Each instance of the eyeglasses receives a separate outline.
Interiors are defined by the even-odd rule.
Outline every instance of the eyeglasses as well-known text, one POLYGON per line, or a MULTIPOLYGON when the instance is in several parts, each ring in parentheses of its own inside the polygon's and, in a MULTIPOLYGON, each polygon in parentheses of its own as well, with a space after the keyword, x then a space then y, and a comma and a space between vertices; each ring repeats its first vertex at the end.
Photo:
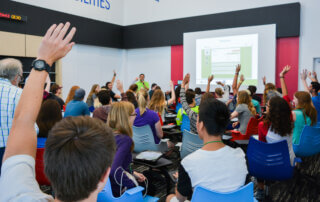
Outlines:
POLYGON ((21 83, 24 79, 23 75, 18 74, 18 76, 20 77, 20 81, 21 83))
POLYGON ((129 115, 132 116, 137 116, 137 113, 133 113, 135 114, 129 115))

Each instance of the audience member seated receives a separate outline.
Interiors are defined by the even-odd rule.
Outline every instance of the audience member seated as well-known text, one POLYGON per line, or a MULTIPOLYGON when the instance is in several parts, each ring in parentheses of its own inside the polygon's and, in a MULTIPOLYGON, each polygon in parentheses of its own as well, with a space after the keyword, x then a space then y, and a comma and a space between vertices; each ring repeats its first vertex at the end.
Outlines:
POLYGON ((218 81, 217 84, 223 87, 223 89, 219 87, 215 89, 215 91, 216 99, 226 104, 228 104, 229 98, 230 87, 229 86, 222 83, 223 82, 218 81))
MULTIPOLYGON (((190 73, 186 74, 182 82, 180 92, 180 96, 183 109, 189 118, 190 120, 190 131, 195 134, 197 134, 197 125, 196 127, 197 122, 198 112, 195 111, 191 109, 191 108, 188 104, 186 97, 186 93, 185 89, 188 88, 188 84, 190 80, 190 73)), ((210 92, 209 94, 210 87, 210 83, 213 79, 213 75, 211 75, 210 77, 209 75, 208 82, 206 91, 207 92, 202 95, 201 102, 206 99, 212 97, 210 98, 214 98, 214 97, 210 92)))
POLYGON ((140 89, 145 89, 148 93, 149 89, 149 84, 146 80, 145 82, 145 76, 142 72, 139 76, 139 78, 136 78, 136 83, 135 83, 138 87, 137 91, 140 91, 140 89))
POLYGON ((65 107, 72 99, 73 101, 74 94, 75 96, 75 91, 81 87, 78 86, 72 86, 68 94, 65 104, 65 107))
POLYGON ((113 92, 113 87, 115 80, 116 76, 116 72, 114 70, 113 73, 114 71, 113 77, 111 81, 112 82, 106 82, 106 89, 110 91, 109 93, 111 97, 113 102, 119 101, 117 100, 121 98, 121 96, 113 92))
POLYGON ((250 119, 250 118, 255 116, 256 115, 256 111, 251 101, 251 98, 248 93, 247 90, 243 90, 239 92, 237 96, 237 106, 235 110, 231 115, 230 119, 232 119, 238 117, 238 122, 233 123, 233 127, 236 127, 239 123, 240 125, 239 132, 240 130, 241 134, 245 134, 246 132, 247 126, 250 119))
POLYGON ((313 72, 311 75, 311 72, 307 73, 307 70, 303 70, 301 74, 301 79, 304 86, 304 90, 307 92, 310 92, 312 96, 312 100, 313 104, 317 111, 317 120, 320 121, 320 86, 319 81, 318 81, 316 72, 313 72), (308 76, 311 81, 311 85, 309 87, 307 84, 306 79, 308 76))
POLYGON ((47 140, 48 134, 52 127, 58 122, 62 120, 62 116, 61 109, 59 104, 56 100, 48 99, 42 103, 36 122, 39 128, 39 131, 37 141, 37 148, 44 148, 46 140, 47 140))
MULTIPOLYGON (((45 163, 45 173, 51 183, 53 191, 55 195, 56 201, 96 201, 98 193, 103 189, 108 179, 111 165, 115 150, 115 144, 112 132, 106 125, 89 117, 71 117, 61 121, 54 126, 50 132, 46 144, 44 159, 45 163)), ((36 132, 34 126, 42 101, 43 87, 48 73, 44 71, 33 69, 26 84, 22 93, 21 98, 15 112, 14 118, 2 164, 2 175, 0 179, 0 201, 54 201, 52 196, 44 194, 40 189, 35 177, 36 132)), ((61 22, 58 26, 52 25, 42 40, 38 53, 37 59, 41 59, 45 61, 49 67, 69 52, 74 44, 70 42, 76 30, 74 27, 66 36, 70 24, 68 23, 64 26, 61 22)))
POLYGON ((80 88, 75 91, 75 94, 72 100, 67 104, 66 109, 64 115, 64 117, 73 116, 79 116, 90 115, 90 112, 88 107, 87 104, 83 102, 83 100, 85 96, 85 90, 80 88))
POLYGON ((138 103, 135 95, 132 91, 128 90, 126 93, 127 98, 129 102, 131 102, 134 106, 136 110, 138 107, 138 103))
MULTIPOLYGON (((195 93, 192 91, 187 90, 187 92, 185 94, 186 102, 189 108, 196 113, 200 112, 199 111, 199 106, 196 106, 195 97, 195 93)), ((182 124, 183 115, 185 115, 189 117, 189 114, 187 114, 183 107, 178 111, 176 119, 176 122, 178 126, 181 126, 182 124)), ((181 103, 182 105, 186 103, 182 100, 182 95, 181 98, 181 103)), ((183 87, 181 87, 180 96, 181 94, 183 87)), ((191 128, 190 129, 191 131, 191 128)))
POLYGON ((88 106, 90 111, 93 112, 94 108, 95 108, 94 105, 96 98, 97 100, 97 95, 99 92, 101 90, 99 85, 98 84, 94 84, 91 89, 86 101, 86 103, 88 106))
POLYGON ((140 182, 144 182, 145 176, 141 174, 130 169, 130 165, 132 162, 132 153, 134 146, 132 138, 132 125, 134 121, 137 114, 136 113, 133 105, 129 102, 122 102, 113 103, 109 113, 108 126, 113 129, 115 139, 117 147, 115 156, 112 165, 110 175, 110 180, 112 188, 113 195, 118 197, 126 190, 132 188, 136 186, 136 182, 130 179, 127 175, 132 175, 140 182))
POLYGON ((151 88, 150 92, 149 90, 149 95, 150 101, 152 98, 152 96, 155 90, 156 90, 157 84, 156 83, 152 83, 151 88))
POLYGON ((282 96, 277 90, 275 85, 271 83, 266 83, 265 86, 263 97, 263 105, 265 106, 271 98, 277 96, 282 97, 282 96))
POLYGON ((293 111, 293 119, 294 123, 293 136, 293 144, 299 144, 301 133, 305 125, 315 125, 317 122, 317 112, 314 106, 313 106, 310 94, 308 92, 300 91, 299 91, 294 94, 294 98, 293 100, 295 105, 295 109, 293 111))
POLYGON ((202 93, 201 88, 197 87, 196 89, 195 87, 195 101, 197 106, 199 106, 200 105, 202 93))
POLYGON ((154 111, 147 108, 148 96, 149 98, 147 91, 143 89, 141 89, 138 93, 137 95, 138 99, 138 103, 139 107, 134 110, 137 114, 137 116, 134 122, 134 126, 139 127, 146 125, 150 126, 153 133, 154 139, 156 144, 158 144, 159 143, 161 138, 163 138, 163 132, 161 126, 160 120, 158 114, 154 111))
POLYGON ((60 105, 61 111, 63 108, 63 107, 65 104, 63 100, 60 96, 61 96, 61 91, 62 87, 55 83, 55 84, 52 85, 50 90, 51 94, 52 95, 48 98, 51 99, 56 100, 60 105))
POLYGON ((97 118, 101 120, 105 123, 107 122, 107 120, 108 114, 111 108, 111 105, 112 101, 110 96, 109 91, 105 90, 102 90, 97 94, 99 101, 102 105, 101 107, 95 109, 93 113, 93 118, 97 118))
POLYGON ((261 103, 261 97, 260 96, 256 94, 257 87, 253 85, 249 85, 248 88, 249 92, 250 91, 252 99, 258 101, 259 103, 260 105, 261 103))
POLYGON ((181 85, 177 85, 175 89, 176 100, 175 103, 175 112, 177 113, 182 107, 180 100, 180 95, 181 85))
POLYGON ((220 192, 227 192, 236 190, 245 184, 246 177, 248 172, 244 152, 239 148, 235 149, 223 144, 221 135, 222 136, 229 122, 230 113, 225 104, 213 98, 208 98, 200 104, 198 123, 197 126, 199 137, 204 141, 204 146, 200 149, 186 156, 181 162, 178 173, 178 181, 175 195, 170 195, 167 197, 167 201, 184 201, 191 198, 193 190, 197 185, 202 186, 208 189, 220 192))
POLYGON ((163 120, 165 120, 164 115, 166 110, 168 106, 174 103, 176 98, 175 97, 175 93, 173 83, 174 82, 170 81, 171 95, 172 95, 171 99, 170 99, 166 101, 164 93, 159 89, 154 91, 154 92, 149 104, 149 109, 154 111, 158 113, 160 120, 162 126, 163 124, 163 120))
MULTIPOLYGON (((2 159, 5 149, 10 130, 12 126, 13 117, 21 95, 22 89, 17 86, 23 80, 22 76, 23 72, 22 67, 22 63, 18 60, 11 58, 6 59, 0 60, 0 89, 2 93, 0 95, 0 110, 1 114, 0 127, 0 160, 2 159)), ((0 167, 2 162, 0 161, 0 167)), ((0 172, 1 175, 1 169, 0 172)))

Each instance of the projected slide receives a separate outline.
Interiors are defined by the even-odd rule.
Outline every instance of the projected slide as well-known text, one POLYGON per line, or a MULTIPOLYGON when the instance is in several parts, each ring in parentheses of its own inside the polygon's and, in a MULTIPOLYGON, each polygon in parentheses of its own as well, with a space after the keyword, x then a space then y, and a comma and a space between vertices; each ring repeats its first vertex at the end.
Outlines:
POLYGON ((196 84, 206 84, 209 75, 214 74, 214 81, 225 81, 226 84, 232 84, 233 77, 235 72, 236 65, 241 63, 241 70, 240 74, 244 74, 245 80, 244 85, 257 85, 258 73, 258 34, 251 34, 247 35, 241 35, 221 37, 198 39, 196 41, 196 84))

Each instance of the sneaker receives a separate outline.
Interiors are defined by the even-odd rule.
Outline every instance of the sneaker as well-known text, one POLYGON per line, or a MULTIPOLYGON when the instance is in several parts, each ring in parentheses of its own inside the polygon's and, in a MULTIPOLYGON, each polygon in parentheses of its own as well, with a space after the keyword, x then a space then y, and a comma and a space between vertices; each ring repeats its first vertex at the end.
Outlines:
POLYGON ((257 189, 255 193, 254 192, 254 197, 257 199, 255 200, 262 201, 265 199, 265 191, 261 189, 257 189))

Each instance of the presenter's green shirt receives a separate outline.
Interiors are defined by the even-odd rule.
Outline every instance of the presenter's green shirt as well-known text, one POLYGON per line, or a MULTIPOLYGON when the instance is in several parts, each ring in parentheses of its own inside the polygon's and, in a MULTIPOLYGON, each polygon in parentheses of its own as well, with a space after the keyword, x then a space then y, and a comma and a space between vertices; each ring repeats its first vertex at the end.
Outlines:
MULTIPOLYGON (((141 82, 140 80, 136 82, 136 83, 138 87, 138 91, 142 88, 144 88, 143 82, 141 82)), ((149 89, 149 83, 145 81, 144 82, 146 87, 149 89)))

